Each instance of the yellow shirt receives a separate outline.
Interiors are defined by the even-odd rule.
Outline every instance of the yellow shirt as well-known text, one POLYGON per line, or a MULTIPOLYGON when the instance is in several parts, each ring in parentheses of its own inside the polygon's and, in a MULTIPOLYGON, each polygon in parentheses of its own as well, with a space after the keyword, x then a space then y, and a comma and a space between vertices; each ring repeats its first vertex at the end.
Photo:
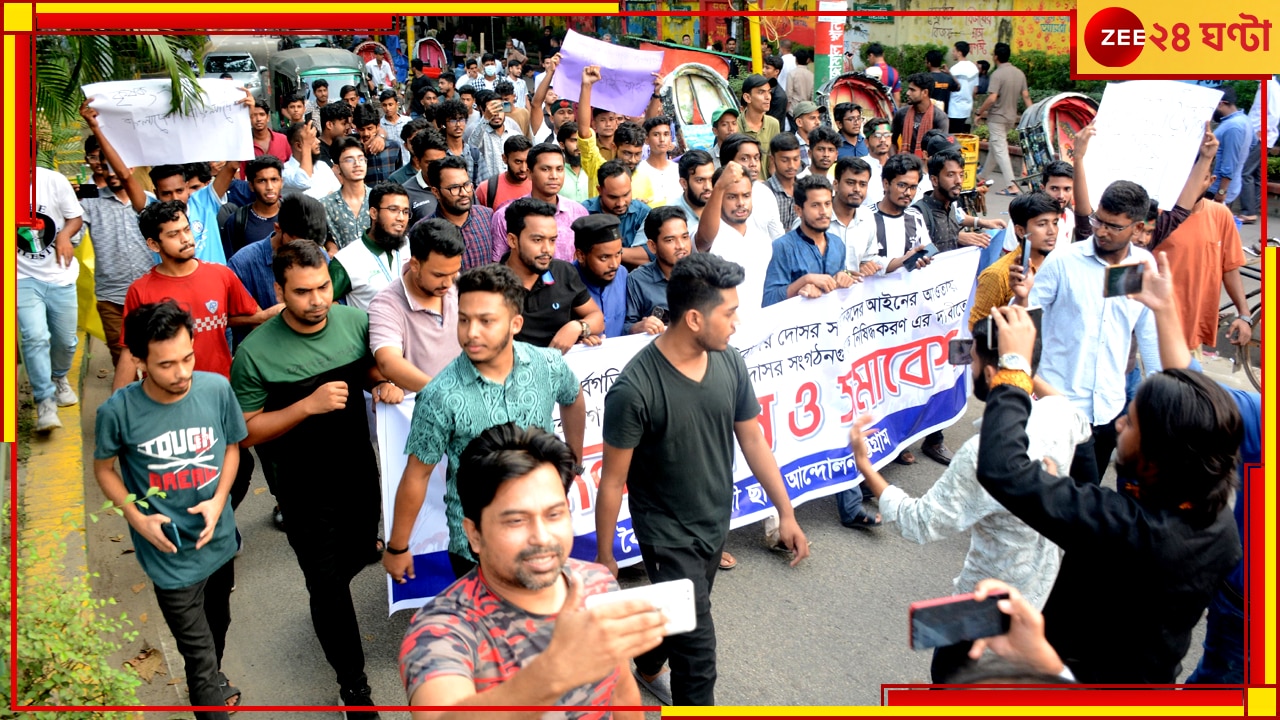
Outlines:
MULTIPOLYGON (((980 273, 977 282, 974 303, 970 313, 969 325, 971 332, 977 323, 989 316, 992 307, 1007 305, 1014 297, 1009 278, 1009 268, 1014 264, 1021 263, 1021 242, 1018 250, 1006 253, 980 273)), ((1038 263, 1033 252, 1033 268, 1037 268, 1042 259, 1038 263)))
POLYGON ((581 168, 587 174, 588 188, 587 198, 596 197, 599 193, 597 177, 599 168, 608 160, 603 155, 598 145, 594 131, 590 138, 584 138, 579 135, 579 142, 578 146, 581 160, 581 168))

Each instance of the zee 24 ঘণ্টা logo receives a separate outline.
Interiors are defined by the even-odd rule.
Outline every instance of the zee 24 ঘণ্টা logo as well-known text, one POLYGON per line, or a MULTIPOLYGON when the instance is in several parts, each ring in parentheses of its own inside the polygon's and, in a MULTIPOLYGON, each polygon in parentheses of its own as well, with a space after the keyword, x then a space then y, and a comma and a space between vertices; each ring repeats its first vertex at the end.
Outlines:
POLYGON ((1112 7, 1097 11, 1087 22, 1084 34, 1084 43, 1089 56, 1100 65, 1112 68, 1124 67, 1136 61, 1148 44, 1160 51, 1182 53, 1190 50, 1194 41, 1219 52, 1223 50, 1226 43, 1238 43, 1240 48, 1246 52, 1269 51, 1269 37, 1272 24, 1269 19, 1259 20, 1257 16, 1240 12, 1228 22, 1169 23, 1151 22, 1148 27, 1131 9, 1112 7))

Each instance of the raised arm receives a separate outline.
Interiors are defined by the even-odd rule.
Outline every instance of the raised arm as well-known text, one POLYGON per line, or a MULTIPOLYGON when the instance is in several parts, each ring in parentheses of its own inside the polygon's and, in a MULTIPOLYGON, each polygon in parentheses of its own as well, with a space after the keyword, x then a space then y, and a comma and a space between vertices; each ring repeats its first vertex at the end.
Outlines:
POLYGON ((712 194, 704 208, 695 237, 696 248, 700 252, 706 252, 710 250, 720 229, 721 221, 721 209, 726 189, 741 181, 746 176, 745 171, 740 164, 735 161, 731 161, 724 167, 718 182, 714 185, 712 194))
POLYGON ((97 120, 97 111, 90 107, 87 98, 80 108, 80 114, 99 143, 103 159, 107 162, 118 177, 123 181, 132 206, 135 212, 140 212, 147 205, 147 198, 141 184, 133 177, 131 169, 126 166, 114 147, 102 132, 97 120))
POLYGON ((1206 121, 1199 152, 1176 203, 1176 205, 1190 212, 1202 195, 1206 179, 1212 171, 1212 166, 1218 150, 1219 142, 1217 138, 1210 129, 1206 121))
POLYGON ((1073 188, 1074 210, 1077 215, 1091 215, 1093 211, 1089 197, 1084 168, 1084 159, 1090 139, 1096 135, 1096 127, 1094 122, 1089 122, 1076 136, 1074 147, 1074 169, 1073 188))
POLYGON ((536 136, 542 125, 542 109, 557 67, 562 57, 557 52, 551 59, 551 67, 546 70, 533 95, 530 106, 531 133, 536 136))

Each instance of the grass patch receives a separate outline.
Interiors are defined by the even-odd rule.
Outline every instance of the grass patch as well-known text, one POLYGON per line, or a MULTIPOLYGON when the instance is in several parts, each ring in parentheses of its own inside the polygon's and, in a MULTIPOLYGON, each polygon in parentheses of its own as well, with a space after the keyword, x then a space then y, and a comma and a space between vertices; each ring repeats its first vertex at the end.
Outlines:
POLYGON ((17 425, 17 435, 18 451, 17 462, 24 465, 29 458, 31 453, 31 442, 35 433, 36 413, 34 401, 31 397, 22 397, 18 406, 17 425))

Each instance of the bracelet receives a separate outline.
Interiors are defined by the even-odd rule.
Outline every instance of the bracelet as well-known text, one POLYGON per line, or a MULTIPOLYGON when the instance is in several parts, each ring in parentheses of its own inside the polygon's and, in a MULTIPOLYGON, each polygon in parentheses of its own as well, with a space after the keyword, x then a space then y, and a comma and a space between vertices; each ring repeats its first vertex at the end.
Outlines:
POLYGON ((1012 385, 1021 389, 1029 395, 1032 395, 1033 391, 1031 378, 1024 372, 1020 370, 1006 369, 1002 369, 997 372, 989 384, 991 390, 1000 385, 1012 385))
POLYGON ((392 547, 388 542, 385 546, 385 553, 392 555, 401 555, 407 553, 409 549, 407 546, 402 549, 396 549, 392 547))
POLYGON ((658 93, 655 93, 651 94, 651 99, 661 99, 661 95, 658 93))

